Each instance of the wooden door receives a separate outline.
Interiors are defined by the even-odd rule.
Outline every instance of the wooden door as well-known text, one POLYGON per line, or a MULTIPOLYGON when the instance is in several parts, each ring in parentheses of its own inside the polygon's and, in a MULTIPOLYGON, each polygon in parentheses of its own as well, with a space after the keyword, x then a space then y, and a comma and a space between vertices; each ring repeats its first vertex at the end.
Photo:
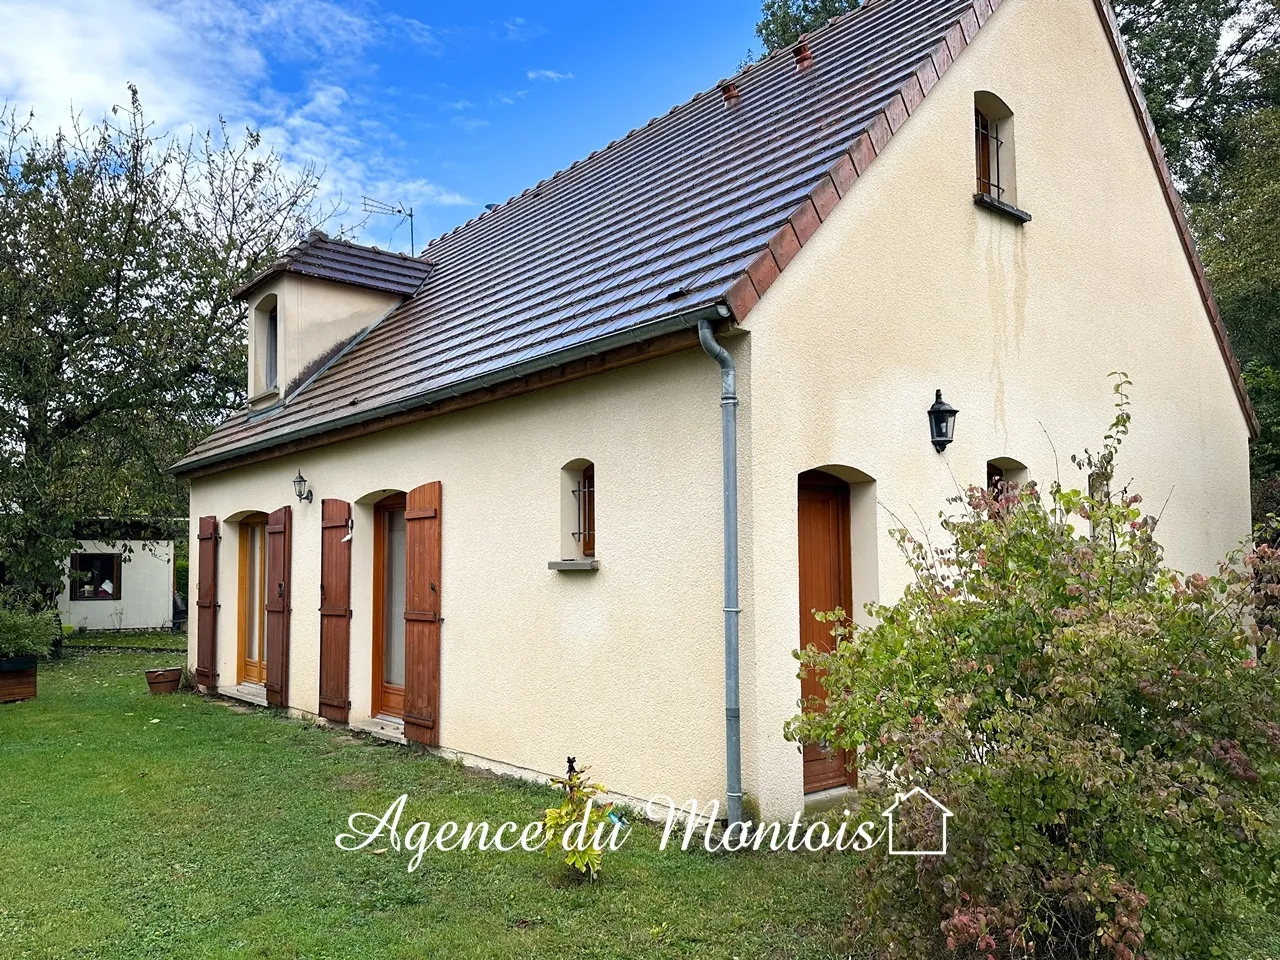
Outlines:
POLYGON ((211 691, 215 690, 217 677, 216 664, 217 588, 218 521, 215 516, 200 517, 198 530, 197 633, 196 683, 211 691))
POLYGON ((337 722, 347 722, 349 706, 349 665, 351 570, 351 504, 340 500, 326 499, 322 501, 320 612, 320 682, 319 699, 321 716, 337 722))
POLYGON ((374 513, 373 648, 372 667, 373 683, 372 698, 373 714, 402 718, 404 712, 405 648, 406 531, 404 494, 393 494, 377 502, 374 513))
POLYGON ((268 704, 283 707, 288 705, 288 665, 291 610, 291 507, 285 506, 268 515, 266 530, 266 678, 264 682, 268 704))
POLYGON ((426 484, 409 491, 406 498, 405 686, 404 715, 406 739, 432 746, 440 744, 439 719, 441 636, 440 604, 442 487, 439 481, 426 484))
MULTIPOLYGON (((820 471, 811 471, 800 476, 798 494, 799 581, 800 649, 812 646, 827 652, 835 647, 829 625, 818 622, 812 613, 843 607, 847 612, 852 610, 852 596, 849 486, 838 478, 820 471)), ((824 749, 820 744, 807 744, 803 746, 804 768, 804 792, 809 793, 856 781, 856 772, 847 772, 845 751, 824 749)), ((801 697, 825 696, 818 676, 811 672, 801 682, 801 697)))
POLYGON ((239 587, 239 621, 238 640, 239 660, 238 681, 262 685, 266 679, 266 607, 267 591, 266 546, 266 515, 259 514, 240 520, 239 587))

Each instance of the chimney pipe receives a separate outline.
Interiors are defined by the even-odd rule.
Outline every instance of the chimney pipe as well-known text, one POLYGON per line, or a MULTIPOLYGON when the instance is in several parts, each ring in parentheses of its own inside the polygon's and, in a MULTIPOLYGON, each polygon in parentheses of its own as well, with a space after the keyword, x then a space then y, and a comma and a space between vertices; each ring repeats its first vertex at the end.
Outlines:
POLYGON ((734 82, 730 80, 722 80, 719 85, 719 89, 722 95, 725 104, 730 107, 735 106, 739 102, 740 96, 739 90, 734 82))
POLYGON ((798 45, 793 48, 793 54, 795 61, 798 70, 802 71, 808 69, 813 63, 813 55, 808 45, 807 35, 801 37, 798 45))

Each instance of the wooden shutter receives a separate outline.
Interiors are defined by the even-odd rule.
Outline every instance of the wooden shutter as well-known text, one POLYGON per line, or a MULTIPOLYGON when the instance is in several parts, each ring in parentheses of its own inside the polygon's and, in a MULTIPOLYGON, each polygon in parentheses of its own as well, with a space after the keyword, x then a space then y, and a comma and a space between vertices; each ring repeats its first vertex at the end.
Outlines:
POLYGON ((288 705, 288 663, 291 610, 291 507, 285 506, 269 514, 266 528, 266 678, 264 683, 268 704, 284 707, 288 705))
POLYGON ((196 682, 210 692, 216 689, 217 672, 216 664, 217 590, 218 522, 215 516, 200 517, 198 530, 197 633, 196 682))
POLYGON ((440 660, 441 656, 440 626, 441 524, 442 489, 439 481, 421 485, 408 492, 406 499, 406 591, 405 628, 405 684, 404 717, 406 739, 431 746, 439 745, 440 660))
POLYGON ((322 501, 320 611, 320 714, 328 720, 347 723, 349 704, 349 667, 351 568, 351 543, 348 537, 352 513, 350 504, 342 500, 326 499, 322 501))

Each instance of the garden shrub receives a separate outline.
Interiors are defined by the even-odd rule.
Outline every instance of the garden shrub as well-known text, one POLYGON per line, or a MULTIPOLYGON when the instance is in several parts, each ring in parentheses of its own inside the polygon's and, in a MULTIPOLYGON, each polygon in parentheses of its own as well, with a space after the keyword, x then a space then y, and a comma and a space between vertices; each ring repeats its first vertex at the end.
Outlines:
POLYGON ((35 614, 0 607, 0 659, 31 656, 48 656, 59 630, 51 612, 35 614))
POLYGON ((855 626, 842 610, 821 614, 838 641, 832 653, 802 652, 802 671, 822 670, 825 701, 808 703, 788 725, 789 738, 860 750, 862 767, 882 776, 859 794, 855 817, 875 821, 895 795, 920 784, 954 812, 945 857, 867 856, 854 938, 880 957, 1026 957, 1197 958, 1217 955, 1242 900, 1274 911, 1280 894, 1280 721, 1274 629, 1253 619, 1256 608, 1277 601, 1278 554, 1265 544, 1228 557, 1216 576, 1182 576, 1164 565, 1154 518, 1143 514, 1138 493, 1113 490, 1116 457, 1130 425, 1124 381, 1119 382, 1118 416, 1099 453, 1072 460, 1090 475, 1089 494, 1054 483, 1045 496, 1035 484, 969 490, 942 524, 950 541, 939 545, 896 531, 916 578, 896 605, 876 608, 874 626, 855 626))

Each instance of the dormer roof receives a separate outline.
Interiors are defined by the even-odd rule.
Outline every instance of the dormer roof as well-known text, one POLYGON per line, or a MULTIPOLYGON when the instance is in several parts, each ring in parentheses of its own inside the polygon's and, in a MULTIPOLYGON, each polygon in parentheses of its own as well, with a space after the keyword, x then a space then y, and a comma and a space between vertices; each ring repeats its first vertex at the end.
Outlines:
POLYGON ((324 231, 312 230, 304 240, 289 250, 259 274, 235 291, 235 299, 245 299, 263 284, 282 273, 291 273, 408 297, 416 292, 431 273, 433 265, 430 261, 398 253, 331 238, 324 231))

